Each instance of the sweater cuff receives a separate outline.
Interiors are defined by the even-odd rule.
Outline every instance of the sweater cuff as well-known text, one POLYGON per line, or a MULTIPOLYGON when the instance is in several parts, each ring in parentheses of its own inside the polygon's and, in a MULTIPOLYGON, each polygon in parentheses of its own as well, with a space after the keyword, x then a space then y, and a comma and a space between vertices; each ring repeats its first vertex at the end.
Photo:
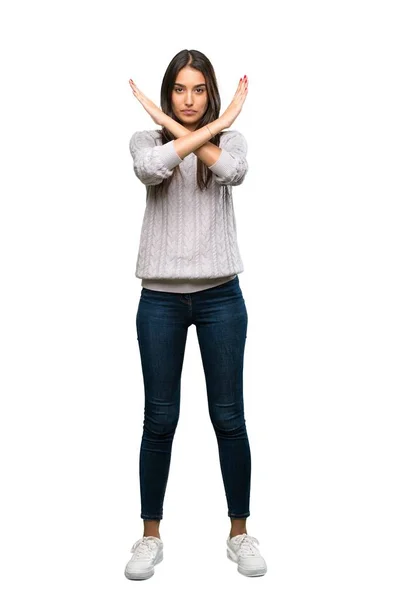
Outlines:
POLYGON ((232 172, 234 168, 235 164, 235 159, 231 155, 225 148, 221 148, 221 153, 217 161, 212 165, 209 168, 213 173, 220 177, 228 177, 232 172))
POLYGON ((172 169, 183 161, 179 156, 176 151, 173 142, 175 140, 171 140, 171 141, 163 145, 157 147, 157 152, 160 159, 170 171, 172 169))

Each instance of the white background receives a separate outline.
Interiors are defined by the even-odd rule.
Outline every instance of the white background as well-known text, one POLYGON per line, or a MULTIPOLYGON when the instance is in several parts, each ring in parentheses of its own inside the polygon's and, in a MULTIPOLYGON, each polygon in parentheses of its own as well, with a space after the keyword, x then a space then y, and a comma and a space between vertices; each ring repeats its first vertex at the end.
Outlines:
POLYGON ((1 11, 1 213, 0 217, 1 295, 1 584, 7 598, 128 598, 191 597, 192 593, 275 599, 399 598, 399 331, 399 134, 399 23, 395 2, 249 2, 244 3, 80 2, 20 2, 1 11), (252 457, 252 488, 248 533, 256 537, 268 566, 267 576, 251 579, 240 575, 226 556, 225 541, 230 529, 215 436, 207 411, 206 388, 195 328, 189 328, 182 378, 181 413, 176 434, 160 532, 165 545, 164 558, 151 581, 133 582, 123 577, 131 546, 142 534, 138 468, 143 419, 144 393, 135 321, 142 282, 133 276, 145 203, 145 189, 134 173, 128 141, 135 130, 158 128, 129 89, 129 77, 158 105, 163 74, 174 55, 184 48, 201 50, 214 64, 224 111, 234 96, 239 78, 247 73, 250 91, 234 126, 247 138, 249 170, 244 184, 233 189, 239 244, 245 269, 239 277, 249 316, 244 369, 245 412, 252 457))

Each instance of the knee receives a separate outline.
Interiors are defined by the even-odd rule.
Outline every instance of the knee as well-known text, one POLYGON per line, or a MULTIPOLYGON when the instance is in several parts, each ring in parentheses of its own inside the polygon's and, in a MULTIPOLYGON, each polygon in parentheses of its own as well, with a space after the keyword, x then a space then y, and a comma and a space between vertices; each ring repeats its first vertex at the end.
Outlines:
POLYGON ((163 438, 173 437, 179 420, 179 410, 174 403, 169 405, 165 403, 156 407, 150 403, 146 406, 143 427, 148 436, 158 438, 162 437, 163 438))
POLYGON ((239 437, 243 437, 247 435, 246 431, 246 427, 244 415, 243 410, 234 415, 230 414, 211 414, 211 419, 213 427, 216 433, 229 437, 235 438, 239 437))
POLYGON ((166 438, 174 436, 177 425, 177 420, 158 420, 156 421, 145 418, 143 428, 146 433, 148 437, 159 438, 166 438))

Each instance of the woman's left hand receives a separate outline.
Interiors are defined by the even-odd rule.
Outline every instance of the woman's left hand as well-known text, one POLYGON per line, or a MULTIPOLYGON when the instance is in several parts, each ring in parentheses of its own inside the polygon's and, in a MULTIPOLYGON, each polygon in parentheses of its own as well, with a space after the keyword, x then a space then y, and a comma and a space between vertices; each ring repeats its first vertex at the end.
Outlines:
POLYGON ((139 101, 157 125, 163 126, 163 119, 165 119, 165 113, 148 98, 141 92, 134 82, 130 78, 129 82, 130 86, 134 95, 139 101))

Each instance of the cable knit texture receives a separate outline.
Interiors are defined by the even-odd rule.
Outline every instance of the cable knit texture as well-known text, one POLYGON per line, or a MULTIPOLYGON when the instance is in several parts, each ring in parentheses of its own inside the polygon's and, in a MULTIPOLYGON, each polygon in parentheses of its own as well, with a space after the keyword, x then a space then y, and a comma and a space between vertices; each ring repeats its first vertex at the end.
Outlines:
POLYGON ((238 246, 236 224, 231 187, 242 183, 248 170, 246 140, 238 130, 226 130, 221 133, 220 143, 221 153, 217 161, 209 168, 213 173, 209 188, 203 191, 198 188, 196 178, 197 157, 193 152, 181 160, 175 149, 173 140, 163 145, 160 130, 136 131, 130 139, 129 147, 133 160, 133 172, 146 187, 146 204, 141 231, 135 274, 137 278, 193 280, 224 277, 241 273, 244 269, 238 246), (174 175, 166 194, 155 196, 155 187, 170 176, 174 175), (178 164, 182 177, 172 171, 178 164))

